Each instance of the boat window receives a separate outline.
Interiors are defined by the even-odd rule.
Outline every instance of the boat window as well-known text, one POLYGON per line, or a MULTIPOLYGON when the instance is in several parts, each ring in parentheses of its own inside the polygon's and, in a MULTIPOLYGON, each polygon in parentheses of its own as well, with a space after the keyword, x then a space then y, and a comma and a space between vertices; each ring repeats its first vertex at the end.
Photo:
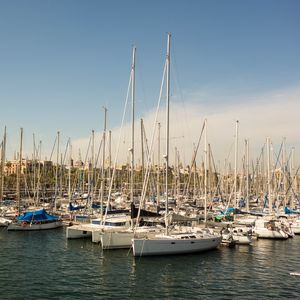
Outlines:
POLYGON ((100 225, 101 220, 100 222, 100 220, 95 220, 91 222, 93 223, 92 224, 100 225))
POLYGON ((126 222, 105 222, 105 225, 110 226, 125 226, 126 224, 126 222))

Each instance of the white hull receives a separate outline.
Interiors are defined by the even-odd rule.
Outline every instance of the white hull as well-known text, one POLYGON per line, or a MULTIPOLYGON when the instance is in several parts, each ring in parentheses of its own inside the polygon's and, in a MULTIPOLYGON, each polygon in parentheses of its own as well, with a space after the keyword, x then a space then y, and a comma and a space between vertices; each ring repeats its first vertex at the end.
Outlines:
POLYGON ((19 223, 13 223, 9 224, 7 230, 12 231, 24 231, 43 230, 52 229, 60 227, 64 226, 63 225, 62 221, 56 221, 54 222, 53 222, 38 224, 19 223))
POLYGON ((300 220, 298 219, 294 220, 290 222, 290 227, 293 233, 299 235, 300 233, 300 220))
POLYGON ((103 230, 121 230, 129 228, 130 224, 130 216, 120 216, 116 215, 106 219, 104 225, 101 225, 101 219, 92 219, 91 223, 85 224, 74 225, 67 228, 66 232, 66 236, 68 239, 91 238, 93 242, 97 243, 101 241, 101 237, 103 230))
POLYGON ((288 235, 281 230, 277 231, 278 230, 270 230, 266 228, 255 228, 254 231, 258 238, 276 239, 287 239, 288 237, 288 235))
POLYGON ((132 229, 128 229, 118 230, 120 229, 107 228, 101 231, 98 230, 93 232, 93 239, 92 237, 93 242, 101 242, 102 247, 105 251, 105 249, 127 249, 131 248, 132 244, 132 239, 136 236, 141 238, 146 237, 153 236, 159 232, 160 228, 150 228, 144 227, 146 228, 138 228, 134 233, 132 229))
POLYGON ((9 225, 11 223, 13 222, 9 219, 5 219, 7 218, 0 217, 0 227, 5 227, 9 225))
POLYGON ((171 236, 165 236, 161 235, 161 236, 148 239, 139 239, 135 238, 132 240, 133 254, 135 256, 165 255, 179 254, 199 252, 204 251, 210 250, 216 248, 220 244, 221 240, 221 236, 211 237, 187 238, 188 239, 180 238, 174 238, 171 236))
POLYGON ((92 231, 99 227, 100 226, 89 224, 82 224, 80 225, 74 225, 66 228, 66 235, 67 239, 74 239, 87 238, 91 238, 92 236, 92 231))
POLYGON ((98 228, 93 231, 92 234, 92 242, 97 243, 101 243, 102 247, 103 248, 107 249, 118 248, 128 248, 125 236, 127 232, 128 233, 131 233, 128 227, 129 226, 124 227, 102 226, 98 226, 98 228), (119 235, 119 233, 124 233, 122 232, 126 233, 123 236, 123 234, 119 235), (118 242, 119 238, 121 240, 118 242))
POLYGON ((271 220, 263 219, 263 218, 257 220, 253 229, 253 233, 259 238, 276 239, 286 239, 290 236, 280 228, 285 227, 280 221, 275 220, 271 220))
POLYGON ((248 245, 250 244, 252 240, 251 236, 247 235, 233 235, 233 240, 234 240, 236 244, 243 245, 248 245))
POLYGON ((291 228, 294 234, 299 235, 300 233, 300 226, 298 225, 291 225, 291 228))
POLYGON ((249 235, 236 234, 232 233, 228 233, 226 234, 222 234, 222 242, 224 243, 228 243, 233 240, 234 244, 245 245, 249 245, 251 243, 252 239, 253 238, 249 235))
POLYGON ((101 236, 101 244, 103 249, 115 249, 130 248, 131 246, 131 241, 134 236, 134 235, 133 231, 120 231, 116 232, 110 231, 104 231, 101 236))

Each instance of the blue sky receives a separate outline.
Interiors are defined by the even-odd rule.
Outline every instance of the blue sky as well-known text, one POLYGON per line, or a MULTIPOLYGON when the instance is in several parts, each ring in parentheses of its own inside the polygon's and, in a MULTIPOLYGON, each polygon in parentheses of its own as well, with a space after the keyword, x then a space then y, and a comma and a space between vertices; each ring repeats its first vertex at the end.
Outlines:
POLYGON ((109 128, 114 128, 120 125, 130 71, 132 44, 137 46, 136 118, 146 115, 156 105, 165 57, 167 32, 172 32, 172 94, 177 102, 200 104, 206 107, 228 107, 262 101, 261 95, 271 94, 275 91, 298 90, 300 86, 300 2, 295 0, 235 1, 168 0, 136 1, 106 1, 46 0, 8 1, 0 0, 0 100, 1 106, 0 133, 7 125, 9 142, 8 150, 14 151, 18 144, 19 127, 23 127, 27 143, 31 143, 33 133, 50 149, 58 129, 64 138, 80 139, 89 135, 92 129, 99 131, 103 128, 103 105, 108 107, 109 128))

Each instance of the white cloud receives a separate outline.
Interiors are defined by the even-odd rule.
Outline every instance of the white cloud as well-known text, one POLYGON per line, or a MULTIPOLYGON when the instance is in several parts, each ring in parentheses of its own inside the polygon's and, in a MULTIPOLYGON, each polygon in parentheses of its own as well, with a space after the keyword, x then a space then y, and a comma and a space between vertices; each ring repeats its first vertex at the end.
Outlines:
MULTIPOLYGON (((205 117, 208 121, 208 141, 211 145, 215 161, 222 161, 228 157, 230 149, 232 148, 230 159, 233 161, 233 148, 231 147, 234 142, 236 120, 239 120, 239 157, 241 157, 244 150, 244 140, 249 138, 250 144, 250 150, 252 158, 256 157, 265 142, 266 137, 270 137, 274 145, 279 147, 283 137, 286 137, 288 147, 287 152, 292 146, 296 148, 296 157, 299 157, 300 135, 299 137, 300 120, 299 116, 300 108, 300 90, 295 89, 287 91, 278 91, 260 96, 235 99, 231 104, 223 103, 218 105, 214 104, 206 104, 201 98, 197 98, 195 94, 183 103, 172 103, 170 115, 170 159, 174 159, 174 150, 176 146, 180 152, 180 156, 185 164, 189 164, 191 160, 194 146, 198 141, 205 117)), ((131 124, 128 123, 124 125, 118 161, 123 162, 128 161, 129 156, 131 124)), ((150 111, 143 117, 149 145, 151 139, 151 135, 153 128, 155 113, 154 111, 150 111)), ((161 158, 165 151, 165 110, 163 107, 159 113, 158 120, 161 124, 161 158)), ((136 163, 140 162, 141 155, 140 144, 140 124, 138 119, 135 125, 135 149, 136 163)), ((85 153, 89 141, 89 137, 73 141, 73 145, 75 149, 81 148, 83 153, 85 153)), ((119 129, 115 127, 112 131, 113 146, 112 147, 113 151, 112 157, 114 160, 116 147, 119 136, 119 129)), ((199 161, 203 155, 203 138, 198 156, 199 161)), ((156 161, 157 156, 157 138, 155 138, 154 155, 156 161)), ((101 133, 97 133, 98 140, 101 133)))

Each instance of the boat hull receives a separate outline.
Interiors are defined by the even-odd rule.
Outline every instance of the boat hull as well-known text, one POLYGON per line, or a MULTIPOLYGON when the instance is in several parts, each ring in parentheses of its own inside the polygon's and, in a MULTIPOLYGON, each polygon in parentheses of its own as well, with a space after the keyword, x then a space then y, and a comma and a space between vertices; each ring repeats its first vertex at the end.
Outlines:
POLYGON ((58 228, 63 226, 62 220, 61 222, 60 220, 58 221, 45 223, 39 224, 35 224, 25 223, 27 224, 21 223, 13 223, 9 224, 7 230, 12 231, 25 231, 44 230, 53 229, 58 228))
POLYGON ((104 231, 101 236, 101 244, 103 249, 123 249, 130 248, 131 246, 131 241, 134 236, 134 235, 133 231, 120 231, 116 232, 110 231, 104 231))
POLYGON ((250 244, 252 240, 251 236, 243 235, 233 235, 233 240, 237 243, 235 244, 242 245, 248 245, 250 244))
POLYGON ((254 232, 258 238, 273 239, 287 239, 288 237, 288 235, 281 230, 280 231, 270 230, 269 230, 265 228, 260 228, 262 229, 255 229, 254 232))
POLYGON ((132 229, 122 230, 105 230, 99 233, 95 231, 94 233, 93 231, 93 241, 101 239, 100 240, 103 249, 128 249, 132 247, 132 240, 135 236, 141 238, 150 237, 155 235, 159 233, 160 229, 158 228, 139 228, 139 229, 135 231, 135 234, 132 229), (96 237, 98 233, 98 238, 96 238, 96 237))
POLYGON ((96 226, 94 224, 94 226, 90 224, 83 224, 79 225, 74 225, 66 228, 66 238, 69 239, 77 239, 86 238, 90 238, 92 237, 92 233, 96 226))
POLYGON ((13 222, 9 219, 4 218, 0 217, 0 227, 6 227, 11 223, 13 222))
POLYGON ((291 230, 292 230, 294 234, 299 235, 300 233, 300 224, 295 224, 297 225, 293 224, 291 226, 291 230))
POLYGON ((141 256, 164 255, 168 255, 201 252, 217 248, 221 241, 221 237, 211 237, 209 238, 181 239, 158 238, 146 239, 132 239, 133 255, 136 256, 141 256))

